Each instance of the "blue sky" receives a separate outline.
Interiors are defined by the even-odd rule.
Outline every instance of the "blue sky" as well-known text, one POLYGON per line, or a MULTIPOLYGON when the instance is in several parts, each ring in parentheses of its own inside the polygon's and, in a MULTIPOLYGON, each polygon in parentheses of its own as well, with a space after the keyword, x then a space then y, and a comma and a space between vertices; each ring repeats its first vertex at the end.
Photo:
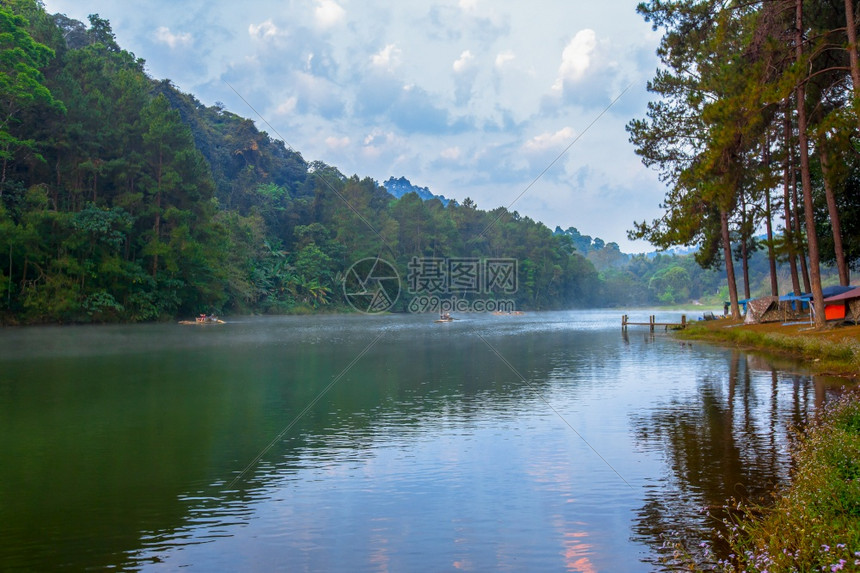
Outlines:
POLYGON ((645 243, 628 241, 625 236, 633 221, 657 217, 664 190, 655 173, 640 165, 624 127, 633 118, 643 117, 649 95, 644 87, 659 65, 655 53, 660 36, 635 12, 636 0, 453 0, 396 2, 377 0, 284 0, 278 1, 168 0, 44 0, 45 8, 84 21, 93 12, 110 21, 121 46, 146 60, 148 74, 159 79, 167 78, 208 105, 221 101, 229 111, 257 120, 258 127, 278 138, 228 86, 227 82, 271 124, 286 143, 309 160, 323 160, 349 175, 369 176, 379 181, 401 176, 440 195, 461 200, 470 196, 483 210, 507 205, 524 216, 618 243, 626 253, 653 250, 645 243), (576 137, 576 143, 523 195, 524 191, 576 137), (629 86, 628 91, 585 133, 587 126, 629 86))

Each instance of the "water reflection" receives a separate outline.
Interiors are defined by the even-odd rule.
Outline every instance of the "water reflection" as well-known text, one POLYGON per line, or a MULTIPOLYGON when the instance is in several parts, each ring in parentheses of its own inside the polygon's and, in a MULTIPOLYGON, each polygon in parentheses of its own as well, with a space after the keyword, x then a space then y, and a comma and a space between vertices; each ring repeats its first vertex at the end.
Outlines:
MULTIPOLYGON (((446 544, 448 534, 456 550, 440 567, 519 569, 518 563, 554 562, 547 545, 554 540, 518 539, 520 524, 514 523, 509 533, 498 533, 499 521, 492 514, 512 513, 529 522, 529 513, 544 521, 530 504, 542 496, 573 502, 578 476, 572 474, 569 456, 549 442, 545 448, 530 443, 526 458, 509 467, 500 459, 511 454, 505 442, 529 441, 529 434, 549 423, 557 435, 557 422, 539 395, 552 394, 551 385, 594 362, 596 341, 585 342, 563 331, 549 339, 510 339, 497 333, 483 333, 531 381, 527 385, 490 351, 480 338, 411 331, 407 352, 393 352, 389 344, 372 349, 303 419, 296 432, 286 434, 233 489, 212 492, 208 489, 183 497, 189 518, 179 527, 147 533, 141 549, 130 554, 135 566, 155 566, 165 558, 170 569, 187 562, 170 548, 181 547, 197 564, 213 557, 205 551, 195 552, 193 547, 220 536, 225 547, 237 545, 249 520, 255 521, 255 536, 283 539, 292 568, 330 568, 320 551, 337 526, 329 520, 340 512, 336 507, 309 508, 295 498, 298 494, 320 503, 315 482, 339 490, 331 496, 365 508, 365 516, 340 515, 348 529, 338 543, 353 549, 353 570, 374 570, 380 563, 395 570, 416 566, 403 558, 405 546, 446 544), (431 540, 414 539, 416 531, 397 531, 413 521, 430 531, 431 540), (523 482, 506 474, 523 471, 523 482), (500 502, 510 506, 499 511, 492 507, 500 502), (459 508, 472 506, 476 512, 459 512, 459 508), (274 507, 287 513, 270 514, 274 507), (247 510, 236 514, 231 507, 247 510)), ((580 570, 594 558, 592 545, 583 541, 590 526, 570 519, 569 510, 548 517, 570 570, 580 570)), ((336 375, 337 367, 326 373, 295 364, 297 380, 327 380, 336 375)), ((616 351, 603 349, 600 362, 616 355, 616 351)), ((334 354, 318 364, 336 364, 334 354)), ((568 398, 575 397, 575 388, 568 389, 568 398)), ((437 556, 445 560, 447 549, 437 556)))
POLYGON ((790 473, 789 442, 791 432, 804 427, 829 394, 837 394, 837 386, 825 379, 780 372, 764 359, 731 351, 728 372, 703 372, 695 379, 695 392, 676 397, 633 417, 633 426, 643 446, 660 453, 671 472, 646 484, 645 504, 639 509, 634 531, 637 538, 645 540, 659 551, 649 560, 657 566, 670 562, 674 544, 681 543, 689 553, 705 561, 703 543, 712 549, 716 559, 727 557, 729 551, 719 534, 726 514, 724 509, 733 499, 767 504, 776 486, 787 482, 790 473))
POLYGON ((709 534, 700 507, 718 507, 731 495, 763 495, 771 483, 786 479, 786 428, 806 421, 825 397, 824 385, 780 371, 741 353, 678 344, 663 333, 632 331, 619 337, 619 317, 613 313, 546 313, 517 317, 473 317, 440 326, 419 317, 365 317, 257 318, 211 330, 171 326, 0 330, 0 458, 18 462, 0 464, 0 567, 40 570, 60 567, 174 570, 188 565, 204 570, 493 570, 648 571, 660 554, 661 532, 689 529, 705 540, 709 534), (380 331, 385 336, 349 367, 380 331))

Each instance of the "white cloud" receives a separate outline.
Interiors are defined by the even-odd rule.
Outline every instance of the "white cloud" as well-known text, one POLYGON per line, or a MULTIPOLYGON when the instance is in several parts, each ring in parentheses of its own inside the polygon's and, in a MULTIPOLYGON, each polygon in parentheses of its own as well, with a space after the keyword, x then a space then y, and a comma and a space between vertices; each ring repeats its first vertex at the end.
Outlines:
POLYGON ((363 142, 364 146, 374 146, 387 145, 396 140, 396 136, 391 132, 386 132, 379 130, 374 130, 374 131, 366 135, 363 142))
POLYGON ((453 64, 453 70, 457 73, 461 73, 468 70, 471 66, 474 60, 474 57, 469 50, 465 50, 460 56, 453 64))
POLYGON ((531 152, 542 152, 551 149, 560 148, 568 144, 573 140, 575 133, 573 129, 569 127, 566 127, 554 133, 544 133, 536 136, 524 144, 524 150, 531 152))
POLYGON ((390 131, 375 130, 366 136, 363 142, 362 153, 365 157, 375 159, 382 157, 386 154, 400 153, 407 147, 407 143, 390 131))
POLYGON ((317 24, 320 28, 327 29, 336 25, 345 19, 346 13, 344 9, 333 0, 317 0, 317 6, 315 10, 315 19, 317 24))
POLYGON ((325 160, 343 171, 379 179, 403 175, 435 192, 462 199, 468 194, 486 209, 501 205, 497 190, 514 187, 514 195, 574 139, 622 88, 633 81, 635 87, 541 181, 533 196, 549 195, 555 187, 569 192, 575 167, 584 163, 594 168, 584 190, 636 192, 636 200, 620 201, 610 223, 578 201, 573 208, 560 199, 545 208, 520 202, 519 211, 553 226, 593 226, 589 232, 625 245, 625 235, 608 226, 657 216, 665 189, 654 174, 639 163, 623 126, 646 113, 645 103, 653 98, 643 87, 660 63, 654 52, 661 37, 625 0, 598 2, 547 0, 538 5, 510 0, 435 0, 431 2, 392 2, 388 0, 307 0, 237 4, 225 1, 161 3, 159 10, 135 10, 131 4, 107 0, 91 0, 89 10, 78 0, 43 0, 50 9, 84 21, 90 11, 111 19, 120 45, 145 58, 153 77, 168 77, 206 104, 225 100, 231 111, 250 118, 255 114, 219 80, 226 76, 253 106, 272 115, 271 119, 305 157, 325 160))
POLYGON ((558 76, 553 86, 554 90, 561 91, 565 82, 575 82, 582 78, 590 67, 597 44, 596 33, 590 29, 585 29, 578 32, 565 48, 562 54, 562 62, 558 71, 558 76))
POLYGON ((508 63, 513 61, 516 57, 512 51, 508 50, 497 54, 495 61, 495 66, 497 69, 501 69, 508 63))
POLYGON ((465 12, 474 12, 477 10, 478 0, 459 0, 458 4, 461 10, 465 12))
POLYGON ((345 148, 349 146, 351 142, 350 138, 346 136, 340 137, 329 136, 324 140, 327 146, 332 149, 341 149, 345 148))
POLYGON ((249 35, 255 38, 266 39, 278 36, 280 33, 279 29, 273 23, 270 18, 258 25, 250 24, 248 28, 249 35))
MULTIPOLYGON (((341 117, 345 109, 342 89, 328 79, 301 71, 294 71, 291 75, 291 82, 290 89, 294 92, 297 99, 297 112, 303 115, 317 114, 330 121, 337 117, 341 117)), ((332 126, 331 131, 338 131, 338 127, 332 126)))
POLYGON ((168 45, 172 50, 178 46, 187 46, 191 44, 192 40, 192 35, 189 33, 172 33, 169 28, 162 26, 155 30, 154 36, 157 42, 168 45))
POLYGON ((460 159, 461 155, 461 151, 458 146, 454 146, 445 149, 440 152, 440 156, 444 159, 455 161, 460 159))
POLYGON ((373 66, 390 71, 398 66, 400 62, 400 57, 401 51, 394 43, 388 44, 380 51, 372 55, 371 59, 373 66))
POLYGON ((276 109, 276 113, 280 115, 287 115, 293 113, 295 110, 298 102, 297 97, 293 96, 288 98, 278 105, 276 109))

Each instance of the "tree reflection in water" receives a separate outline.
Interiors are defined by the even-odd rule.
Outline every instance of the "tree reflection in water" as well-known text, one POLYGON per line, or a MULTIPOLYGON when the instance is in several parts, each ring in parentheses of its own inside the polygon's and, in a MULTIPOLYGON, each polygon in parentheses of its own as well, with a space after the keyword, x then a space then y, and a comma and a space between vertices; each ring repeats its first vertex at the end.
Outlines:
POLYGON ((632 422, 641 448, 662 454, 667 467, 665 477, 646 485, 645 504, 639 509, 634 529, 634 538, 658 548, 659 562, 667 568, 671 563, 676 549, 680 546, 700 564, 727 558, 729 550, 718 534, 724 529, 725 508, 732 500, 764 504, 771 503, 775 489, 787 482, 790 474, 789 444, 793 430, 801 428, 839 386, 820 378, 780 372, 764 360, 735 351, 729 355, 730 363, 726 373, 708 373, 701 375, 692 393, 674 397, 663 405, 634 417, 632 422))

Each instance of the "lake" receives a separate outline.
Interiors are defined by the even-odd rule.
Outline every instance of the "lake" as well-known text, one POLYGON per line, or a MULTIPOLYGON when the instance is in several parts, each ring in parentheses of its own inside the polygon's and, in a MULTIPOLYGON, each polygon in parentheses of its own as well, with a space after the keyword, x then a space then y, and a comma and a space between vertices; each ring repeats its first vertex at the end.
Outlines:
MULTIPOLYGON (((715 511, 734 495, 761 499, 787 478, 789 430, 806 423, 839 386, 731 349, 682 342, 640 326, 621 334, 621 311, 569 311, 512 316, 464 315, 456 322, 437 325, 429 315, 234 318, 214 327, 167 324, 0 329, 0 570, 80 569, 239 571, 654 571, 671 552, 664 543, 681 540, 695 553, 703 542, 721 551, 703 508, 715 511)), ((658 313, 658 320, 677 320, 681 313, 658 313)), ((655 312, 628 312, 635 321, 655 312)))

